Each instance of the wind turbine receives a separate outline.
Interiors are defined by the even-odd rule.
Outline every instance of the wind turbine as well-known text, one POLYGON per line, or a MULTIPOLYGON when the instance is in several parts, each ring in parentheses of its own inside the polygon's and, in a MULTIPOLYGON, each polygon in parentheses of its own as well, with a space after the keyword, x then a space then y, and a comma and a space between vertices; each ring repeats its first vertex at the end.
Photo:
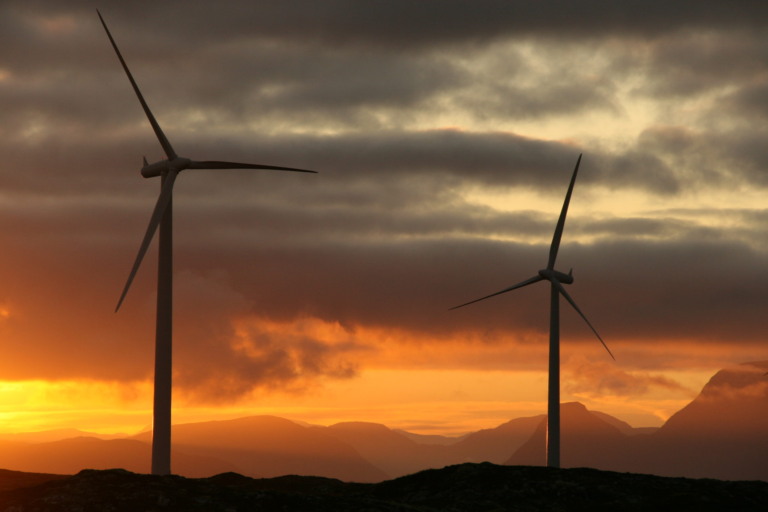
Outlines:
POLYGON ((541 281, 549 281, 551 290, 550 309, 550 330, 548 396, 547 451, 547 467, 560 467, 560 381, 559 374, 560 370, 559 339, 559 296, 563 296, 583 319, 598 338, 611 357, 615 359, 613 355, 601 337, 565 289, 563 284, 572 284, 574 280, 571 269, 568 274, 555 270, 555 264, 565 222, 567 211, 577 175, 582 155, 580 154, 577 160, 561 212, 555 230, 550 249, 547 267, 538 271, 533 277, 497 292, 452 308, 456 309, 541 281))
POLYGON ((115 311, 118 311, 126 296, 155 232, 159 229, 159 252, 156 329, 154 401, 153 417, 152 474, 170 474, 171 426, 172 346, 172 191, 177 175, 185 169, 262 169, 311 173, 316 171, 277 166, 219 161, 196 161, 178 156, 160 127, 145 101, 102 16, 97 9, 100 20, 145 113, 168 159, 149 164, 144 157, 141 173, 145 178, 161 176, 161 190, 150 219, 149 224, 115 311))

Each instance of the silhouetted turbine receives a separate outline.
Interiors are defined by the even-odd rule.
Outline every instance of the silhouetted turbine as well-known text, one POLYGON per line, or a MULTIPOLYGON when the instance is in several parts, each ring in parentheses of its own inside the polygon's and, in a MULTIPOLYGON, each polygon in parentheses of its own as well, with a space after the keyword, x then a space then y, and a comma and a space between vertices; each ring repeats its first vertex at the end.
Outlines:
POLYGON ((149 224, 126 283, 118 301, 115 311, 119 310, 133 281, 155 232, 159 229, 159 254, 157 303, 155 370, 152 460, 152 474, 170 474, 172 357, 172 190, 177 174, 186 169, 261 169, 312 173, 316 171, 277 166, 219 161, 194 161, 177 155, 146 103, 103 18, 97 9, 101 22, 143 109, 168 159, 151 164, 144 158, 141 173, 145 178, 161 176, 161 190, 150 219, 149 224))
POLYGON ((538 271, 533 277, 500 291, 449 309, 456 309, 471 304, 541 281, 549 281, 551 286, 550 313, 550 330, 548 396, 547 451, 547 467, 560 467, 560 434, 559 343, 559 295, 563 296, 583 319, 598 338, 611 357, 615 359, 613 355, 601 337, 562 285, 573 283, 572 270, 567 274, 555 270, 555 263, 560 244, 568 208, 578 171, 582 155, 580 154, 577 160, 550 248, 548 263, 546 268, 538 271))

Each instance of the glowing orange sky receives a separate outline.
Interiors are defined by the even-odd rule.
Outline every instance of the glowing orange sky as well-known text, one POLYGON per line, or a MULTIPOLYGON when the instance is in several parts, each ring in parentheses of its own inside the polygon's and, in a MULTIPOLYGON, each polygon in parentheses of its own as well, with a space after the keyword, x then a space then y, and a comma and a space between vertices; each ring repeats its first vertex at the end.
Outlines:
MULTIPOLYGON (((500 343, 487 347, 455 339, 405 340, 406 332, 377 330, 351 333, 337 325, 306 319, 295 324, 270 323, 264 330, 277 332, 285 340, 308 335, 344 345, 349 337, 366 340, 368 348, 355 351, 349 360, 358 368, 348 378, 294 379, 288 387, 263 388, 243 396, 221 402, 219 396, 207 392, 176 390, 174 420, 179 423, 262 414, 276 415, 300 421, 326 425, 342 421, 371 421, 420 433, 458 434, 496 426, 512 418, 540 414, 546 409, 546 344, 508 345, 500 343), (528 361, 521 370, 520 361, 528 361)), ((121 382, 71 380, 55 381, 36 380, 0 383, 0 431, 13 432, 75 427, 103 433, 135 433, 151 426, 151 381, 121 382)), ((712 375, 711 369, 695 367, 663 372, 626 371, 606 357, 601 361, 585 357, 581 352, 600 354, 599 346, 563 344, 563 401, 580 401, 592 409, 606 411, 636 426, 657 426, 689 402, 712 375)), ((629 344, 616 344, 613 349, 623 353, 629 344)), ((684 352, 694 347, 682 345, 684 352)), ((242 348, 248 343, 234 342, 242 348)))
MULTIPOLYGON (((670 13, 663 3, 648 2, 640 11, 581 10, 520 6, 514 15, 501 4, 480 2, 467 17, 465 2, 442 2, 439 22, 412 2, 306 4, 314 15, 298 17, 299 8, 232 1, 210 8, 172 1, 108 5, 101 9, 159 122, 184 154, 319 169, 318 176, 284 176, 267 173, 184 173, 175 190, 175 422, 269 413, 319 424, 350 420, 372 421, 424 433, 462 433, 546 410, 547 287, 531 287, 455 312, 447 308, 523 280, 543 267, 569 175, 578 153, 584 153, 557 265, 576 276, 570 291, 617 357, 614 363, 567 304, 562 305, 562 396, 640 426, 656 425, 691 400, 716 370, 738 362, 768 359, 763 326, 768 303, 766 154, 768 83, 763 48, 765 16, 713 5, 670 13), (396 30, 379 19, 400 19, 396 30)), ((138 175, 142 154, 153 160, 161 151, 90 7, 10 0, 0 10, 0 432, 62 428, 131 433, 150 426, 156 256, 154 244, 119 315, 112 312, 151 210, 159 185, 138 175)))

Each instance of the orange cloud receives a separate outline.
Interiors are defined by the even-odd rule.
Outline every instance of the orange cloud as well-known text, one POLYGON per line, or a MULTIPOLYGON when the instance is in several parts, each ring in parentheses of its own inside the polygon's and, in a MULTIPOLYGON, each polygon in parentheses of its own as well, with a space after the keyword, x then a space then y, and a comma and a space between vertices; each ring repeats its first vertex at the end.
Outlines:
POLYGON ((584 356, 576 355, 569 360, 564 372, 567 377, 564 381, 564 388, 569 392, 575 394, 586 393, 593 394, 604 394, 624 397, 645 395, 653 389, 661 389, 670 391, 695 393, 681 384, 670 378, 658 374, 636 371, 631 372, 624 370, 615 363, 600 361, 589 361, 584 356))

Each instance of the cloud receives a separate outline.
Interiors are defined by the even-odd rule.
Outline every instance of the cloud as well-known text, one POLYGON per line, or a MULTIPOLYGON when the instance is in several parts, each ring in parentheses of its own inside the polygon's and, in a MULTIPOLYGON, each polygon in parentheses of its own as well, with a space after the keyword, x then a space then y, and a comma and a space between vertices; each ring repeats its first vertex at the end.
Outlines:
MULTIPOLYGON (((730 344, 758 352, 765 308, 765 208, 737 193, 757 195, 767 186, 764 109, 764 3, 681 2, 674 5, 649 3, 561 2, 539 5, 503 1, 463 2, 303 2, 287 4, 226 1, 212 5, 171 2, 114 3, 101 9, 160 123, 179 152, 200 159, 227 159, 317 169, 318 176, 264 172, 184 173, 177 182, 175 201, 179 383, 200 396, 238 396, 278 385, 298 390, 316 380, 348 378, 375 358, 375 343, 354 334, 391 330, 394 346, 465 338, 479 351, 492 344, 517 347, 547 338, 547 286, 530 287, 450 314, 447 308, 518 282, 544 266, 553 226, 576 155, 584 153, 577 191, 584 209, 569 223, 558 263, 577 277, 570 292, 609 343, 634 344, 651 355, 663 343, 698 342, 704 351, 730 344), (333 340, 300 325, 307 319, 343 328, 333 340), (218 382, 220 368, 228 368, 229 380, 218 382), (607 195, 617 208, 601 206, 607 195)), ((0 5, 0 155, 0 283, 0 301, 13 315, 0 320, 5 358, 0 367, 8 378, 91 378, 138 380, 150 378, 153 336, 154 258, 151 252, 120 315, 111 313, 156 198, 158 181, 139 179, 140 157, 160 158, 161 152, 89 2, 37 1, 0 5)), ((566 305, 562 325, 571 343, 594 343, 591 333, 566 305)), ((629 390, 664 385, 633 372, 598 385, 629 390)), ((438 360, 447 366, 466 358, 467 350, 445 351, 438 360)))
POLYGON ((654 96, 665 95, 675 98, 694 97, 734 85, 744 85, 743 80, 760 74, 763 67, 762 61, 767 50, 764 43, 758 39, 753 38, 753 33, 749 31, 684 30, 659 39, 649 45, 650 54, 648 59, 649 71, 654 78, 649 83, 650 91, 654 96))
POLYGON ((576 395, 585 394, 590 396, 608 395, 618 397, 638 397, 647 394, 653 390, 684 391, 694 394, 694 391, 686 389, 683 385, 669 378, 647 372, 636 371, 630 372, 621 369, 617 364, 608 362, 592 362, 581 356, 575 356, 570 359, 565 367, 566 377, 563 382, 565 390, 576 395))
MULTIPOLYGON (((280 161, 290 154, 290 161, 309 162, 322 173, 318 185, 345 188, 363 181, 391 184, 421 185, 420 190, 429 185, 436 195, 445 189, 478 187, 497 188, 511 186, 523 186, 558 195, 580 152, 585 152, 581 186, 590 186, 597 182, 606 187, 620 189, 639 189, 662 195, 672 194, 680 190, 679 170, 671 168, 660 159, 642 148, 619 152, 602 151, 568 142, 536 139, 509 132, 471 132, 453 129, 389 130, 325 136, 300 135, 278 136, 251 141, 252 151, 266 161, 280 161)), ((212 143, 201 140, 196 146, 210 154, 212 143)))
POLYGON ((726 98, 726 105, 735 107, 741 115, 750 118, 750 122, 757 122, 764 126, 765 115, 768 111, 768 107, 766 107, 766 99, 768 99, 768 80, 755 77, 755 80, 738 89, 726 98))
MULTIPOLYGON (((322 323, 308 318, 285 322, 276 322, 263 317, 246 314, 245 310, 236 313, 214 293, 201 293, 201 279, 187 276, 185 289, 197 281, 194 292, 182 296, 181 308, 189 307, 191 301, 199 304, 200 314, 189 317, 197 320, 188 321, 176 338, 185 344, 177 349, 176 381, 185 394, 195 399, 217 403, 235 401, 251 394, 278 389, 301 393, 327 379, 348 379, 357 376, 356 358, 368 349, 341 326, 322 323)), ((243 298, 227 287, 225 294, 241 302, 243 298)), ((220 281, 212 286, 209 278, 204 289, 218 288, 223 291, 220 281)))
POLYGON ((502 0, 480 0, 468 9, 465 3, 457 0, 441 1, 431 0, 415 3, 404 1, 372 1, 364 5, 348 0, 318 3, 308 0, 286 5, 272 1, 262 6, 258 16, 254 16, 252 4, 240 1, 223 1, 213 9, 203 5, 191 6, 182 2, 165 2, 161 7, 149 2, 110 6, 109 12, 134 24, 141 21, 155 33, 171 19, 181 18, 188 22, 190 31, 208 37, 221 36, 229 33, 256 32, 267 38, 310 40, 318 43, 342 45, 352 42, 393 47, 398 50, 455 42, 474 43, 513 34, 536 34, 557 37, 628 34, 633 35, 653 35, 683 28, 724 28, 762 25, 760 13, 765 12, 765 5, 756 1, 738 2, 738 7, 716 1, 698 2, 689 1, 677 2, 674 6, 634 1, 618 4, 602 0, 571 2, 554 2, 534 8, 525 4, 511 4, 502 0), (225 23, 208 23, 212 11, 225 23), (141 17, 151 6, 156 13, 156 18, 141 17), (744 12, 750 12, 749 20, 745 20, 744 12))

